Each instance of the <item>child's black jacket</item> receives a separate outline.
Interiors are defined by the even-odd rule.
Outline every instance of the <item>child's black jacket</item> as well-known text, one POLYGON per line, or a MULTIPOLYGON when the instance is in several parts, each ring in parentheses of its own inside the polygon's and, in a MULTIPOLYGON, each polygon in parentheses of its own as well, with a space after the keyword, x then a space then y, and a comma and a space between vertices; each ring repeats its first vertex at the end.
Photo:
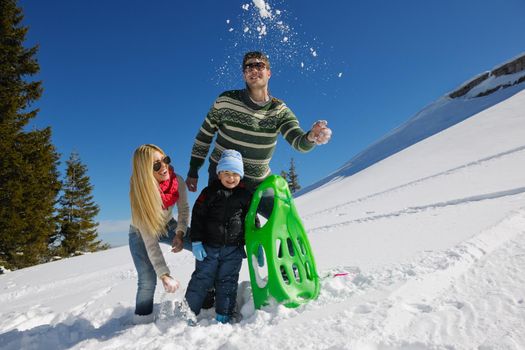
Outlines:
POLYGON ((244 187, 242 181, 238 186, 233 189, 227 189, 217 180, 203 190, 197 199, 192 210, 191 227, 191 238, 192 242, 200 241, 208 245, 217 246, 227 245, 232 246, 244 245, 245 241, 244 237, 245 233, 244 228, 245 218, 251 202, 252 193, 244 187))

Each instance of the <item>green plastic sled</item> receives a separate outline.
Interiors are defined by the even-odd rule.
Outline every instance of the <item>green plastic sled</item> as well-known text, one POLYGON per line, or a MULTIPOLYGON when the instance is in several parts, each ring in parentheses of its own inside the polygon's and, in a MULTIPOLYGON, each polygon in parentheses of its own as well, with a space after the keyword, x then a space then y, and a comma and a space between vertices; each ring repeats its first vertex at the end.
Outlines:
POLYGON ((281 176, 271 175, 259 186, 254 194, 245 222, 245 230, 246 244, 251 284, 255 307, 259 309, 263 306, 268 304, 270 297, 290 308, 296 307, 318 297, 320 289, 319 278, 310 244, 303 226, 294 204, 287 182, 281 176), (273 210, 267 222, 260 228, 256 227, 256 213, 263 194, 272 190, 274 195, 273 210), (259 267, 257 257, 261 245, 264 256, 264 266, 259 267))

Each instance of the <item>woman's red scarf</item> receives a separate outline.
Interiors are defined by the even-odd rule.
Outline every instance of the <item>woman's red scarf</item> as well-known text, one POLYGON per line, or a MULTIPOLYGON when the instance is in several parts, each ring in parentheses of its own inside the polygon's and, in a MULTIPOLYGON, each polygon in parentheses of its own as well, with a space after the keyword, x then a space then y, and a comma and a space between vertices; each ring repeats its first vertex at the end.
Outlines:
POLYGON ((178 186, 178 182, 176 174, 174 172, 171 166, 169 170, 170 175, 170 179, 159 183, 160 191, 161 196, 163 204, 163 209, 166 209, 174 205, 177 201, 179 197, 178 186))

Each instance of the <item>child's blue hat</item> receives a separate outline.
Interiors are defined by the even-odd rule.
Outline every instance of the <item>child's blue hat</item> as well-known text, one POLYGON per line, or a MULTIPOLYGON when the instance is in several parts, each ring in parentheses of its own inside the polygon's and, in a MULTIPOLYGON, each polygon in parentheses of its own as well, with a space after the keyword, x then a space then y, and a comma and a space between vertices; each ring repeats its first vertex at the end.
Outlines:
POLYGON ((223 151, 216 170, 217 175, 222 171, 230 171, 239 174, 242 179, 244 176, 242 156, 238 151, 228 149, 223 151))

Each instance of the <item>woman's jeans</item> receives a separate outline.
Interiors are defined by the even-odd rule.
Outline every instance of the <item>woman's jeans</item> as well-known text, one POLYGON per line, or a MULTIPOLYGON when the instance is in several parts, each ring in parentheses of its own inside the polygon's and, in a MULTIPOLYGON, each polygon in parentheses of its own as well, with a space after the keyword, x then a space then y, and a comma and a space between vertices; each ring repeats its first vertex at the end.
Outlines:
MULTIPOLYGON (((153 311, 154 294, 157 281, 157 277, 154 269, 149 259, 144 242, 141 235, 135 227, 130 226, 129 237, 129 246, 133 261, 137 271, 138 279, 138 285, 136 297, 136 303, 135 314, 140 315, 150 315, 153 311)), ((176 220, 172 219, 168 224, 168 229, 167 236, 162 236, 159 240, 160 243, 164 243, 171 246, 174 237, 177 224, 176 220)), ((184 235, 183 244, 184 249, 191 251, 191 240, 188 232, 184 235)))

